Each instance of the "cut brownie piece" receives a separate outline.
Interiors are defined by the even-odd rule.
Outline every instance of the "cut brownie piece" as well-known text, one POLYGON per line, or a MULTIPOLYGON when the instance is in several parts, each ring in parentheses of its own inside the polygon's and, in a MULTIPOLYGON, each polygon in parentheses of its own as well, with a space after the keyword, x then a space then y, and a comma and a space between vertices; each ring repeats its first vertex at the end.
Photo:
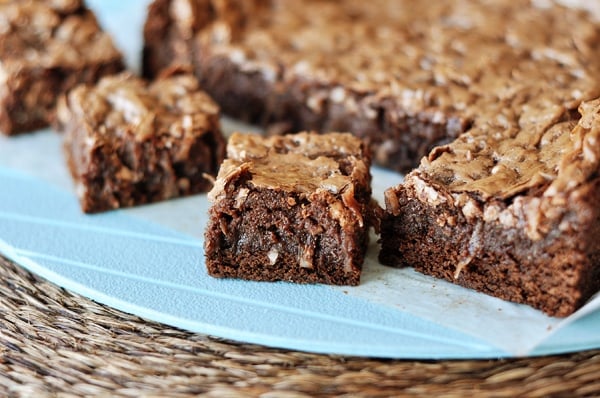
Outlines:
POLYGON ((284 131, 314 130, 321 131, 350 131, 365 139, 372 146, 374 162, 402 172, 413 166, 435 145, 447 143, 471 127, 487 123, 487 107, 498 102, 524 103, 540 96, 549 103, 569 104, 574 111, 582 100, 590 100, 600 95, 600 29, 588 14, 547 2, 524 0, 481 1, 477 0, 423 2, 408 0, 337 1, 319 0, 156 0, 150 7, 145 30, 145 74, 152 75, 172 63, 192 65, 205 88, 228 114, 284 131))
POLYGON ((209 190, 212 185, 205 175, 215 176, 219 165, 224 158, 225 144, 220 128, 218 107, 207 94, 200 90, 197 79, 193 76, 184 74, 160 78, 150 84, 128 73, 102 78, 95 86, 81 85, 73 89, 59 101, 57 112, 61 126, 65 129, 64 144, 68 165, 75 182, 83 211, 94 212, 147 203, 209 190))
POLYGON ((362 141, 347 133, 330 133, 322 135, 306 132, 295 135, 265 138, 255 135, 235 133, 230 139, 227 148, 228 157, 221 166, 214 188, 209 194, 212 204, 205 236, 206 265, 210 275, 218 277, 230 277, 264 281, 286 281, 343 285, 355 285, 359 284, 362 265, 368 242, 368 231, 371 221, 370 155, 362 141))
POLYGON ((121 55, 114 46, 110 37, 101 30, 93 14, 78 0, 11 0, 0 2, 0 132, 10 135, 46 126, 54 121, 54 109, 58 95, 80 83, 92 83, 104 75, 116 73, 123 70, 124 66, 121 55))
POLYGON ((571 122, 572 115, 561 107, 538 110, 528 121, 521 118, 520 125, 505 129, 489 126, 493 131, 473 130, 450 145, 433 150, 419 168, 407 175, 403 184, 385 191, 386 214, 382 222, 380 262, 391 265, 413 267, 417 270, 504 299, 527 304, 555 316, 566 316, 575 311, 600 288, 600 116, 600 99, 580 105, 581 119, 571 122))

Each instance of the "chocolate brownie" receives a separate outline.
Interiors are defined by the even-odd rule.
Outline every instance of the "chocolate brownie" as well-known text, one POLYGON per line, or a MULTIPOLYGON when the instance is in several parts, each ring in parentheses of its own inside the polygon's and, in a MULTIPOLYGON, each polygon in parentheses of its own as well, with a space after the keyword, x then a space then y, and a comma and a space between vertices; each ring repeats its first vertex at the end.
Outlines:
POLYGON ((151 77, 170 64, 190 64, 209 92, 228 114, 284 131, 312 130, 327 131, 351 131, 371 143, 375 163, 405 172, 434 146, 449 142, 475 125, 487 123, 488 113, 482 111, 499 102, 524 103, 542 94, 551 105, 557 99, 574 111, 580 102, 600 96, 600 29, 586 13, 546 2, 523 0, 480 1, 474 0, 429 2, 404 0, 340 1, 312 0, 157 0, 150 6, 145 31, 145 73, 151 77))
POLYGON ((600 287, 600 100, 581 103, 579 120, 559 106, 539 112, 532 122, 506 128, 495 126, 492 130, 474 129, 449 145, 434 149, 418 168, 406 176, 404 183, 385 192, 386 214, 382 222, 380 261, 384 264, 413 267, 417 270, 504 299, 532 306, 554 316, 567 316, 584 304, 600 287))
POLYGON ((118 72, 124 68, 121 54, 114 46, 110 37, 102 31, 92 12, 85 7, 81 0, 10 0, 0 2, 0 132, 9 135, 32 130, 46 126, 54 121, 54 109, 58 95, 80 83, 94 83, 101 76, 118 72))
POLYGON ((222 164, 214 187, 208 195, 212 203, 205 235, 205 250, 206 264, 209 274, 216 277, 229 277, 263 281, 288 281, 304 283, 321 283, 341 285, 355 285, 359 284, 362 265, 368 242, 368 232, 372 218, 370 158, 366 145, 362 141, 347 133, 330 133, 322 135, 311 133, 266 138, 256 135, 235 133, 230 139, 227 148, 228 158, 222 164))
POLYGON ((57 113, 61 126, 65 129, 64 146, 68 165, 75 182, 83 212, 95 212, 152 202, 209 190, 213 186, 207 175, 215 176, 219 165, 224 156, 225 141, 221 133, 219 119, 219 108, 207 94, 200 90, 197 78, 188 74, 165 76, 149 83, 128 73, 123 73, 102 78, 96 85, 80 85, 73 89, 59 101, 57 113))

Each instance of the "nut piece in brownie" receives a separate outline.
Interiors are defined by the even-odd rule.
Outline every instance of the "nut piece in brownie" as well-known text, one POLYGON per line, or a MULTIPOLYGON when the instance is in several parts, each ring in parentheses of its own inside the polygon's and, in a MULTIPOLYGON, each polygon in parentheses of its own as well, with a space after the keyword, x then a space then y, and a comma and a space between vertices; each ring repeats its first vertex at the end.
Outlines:
POLYGON ((380 262, 396 266, 410 266, 419 271, 504 299, 532 306, 554 316, 567 316, 584 304, 600 287, 600 100, 581 103, 579 120, 561 107, 549 108, 519 119, 519 124, 507 129, 488 127, 494 131, 473 130, 448 146, 436 148, 422 162, 420 167, 406 176, 404 183, 385 192, 386 214, 382 222, 380 262))
POLYGON ((97 81, 101 76, 120 72, 124 67, 121 54, 117 50, 108 34, 102 31, 93 14, 80 0, 10 0, 0 2, 0 132, 9 135, 37 129, 54 122, 54 110, 58 95, 80 83, 91 83, 97 81))
POLYGON ((228 157, 222 164, 214 187, 208 196, 212 204, 209 213, 209 221, 205 234, 205 250, 206 264, 209 274, 216 277, 229 277, 263 281, 289 281, 303 283, 322 283, 340 285, 357 285, 360 280, 362 265, 366 251, 371 217, 370 156, 367 148, 362 141, 347 133, 330 133, 322 135, 304 132, 294 135, 265 138, 257 135, 236 133, 230 138, 227 148, 228 157))
POLYGON ((447 143, 471 127, 487 123, 487 107, 501 101, 526 101, 538 95, 536 88, 544 87, 547 102, 571 103, 574 111, 582 100, 590 100, 600 95, 600 29, 587 13, 548 2, 525 0, 473 0, 451 1, 376 0, 366 1, 342 0, 156 0, 149 9, 145 31, 145 73, 152 75, 172 63, 193 65, 205 88, 221 106, 225 113, 283 131, 350 131, 365 139, 372 146, 374 162, 403 172, 414 166, 433 146, 447 143))
POLYGON ((215 176, 219 165, 224 158, 225 142, 220 129, 219 108, 206 93, 200 90, 197 78, 188 74, 166 76, 149 83, 128 73, 123 73, 102 78, 96 85, 79 85, 59 100, 57 112, 61 125, 65 131, 64 146, 68 165, 75 182, 83 212, 95 212, 147 203, 207 191, 213 186, 206 175, 215 176))

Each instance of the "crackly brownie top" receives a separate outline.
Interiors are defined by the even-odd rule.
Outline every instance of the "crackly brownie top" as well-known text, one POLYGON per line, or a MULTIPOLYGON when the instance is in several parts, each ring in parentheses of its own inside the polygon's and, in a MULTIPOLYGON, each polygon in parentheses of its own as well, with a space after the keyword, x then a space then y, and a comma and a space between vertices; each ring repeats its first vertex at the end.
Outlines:
POLYGON ((72 67, 121 58, 120 54, 113 44, 109 35, 101 30, 93 14, 85 8, 81 0, 0 0, 0 67, 5 69, 4 73, 10 74, 19 72, 20 69, 38 67, 48 68, 57 67, 72 67))
MULTIPOLYGON (((557 228, 560 232, 577 231, 579 223, 594 222, 586 220, 593 216, 589 211, 573 212, 571 204, 585 202, 585 184, 598 176, 600 162, 600 98, 582 103, 579 108, 581 116, 578 121, 552 121, 551 117, 525 130, 509 130, 503 140, 499 140, 502 135, 494 136, 474 132, 466 134, 448 146, 435 149, 428 158, 423 159, 421 166, 406 176, 403 186, 420 200, 434 206, 445 204, 459 208, 467 220, 495 222, 509 228, 523 228, 530 239, 539 240, 557 228)), ((388 211, 397 214, 401 211, 396 196, 398 187, 386 190, 386 203, 388 211)), ((441 225, 448 224, 452 225, 456 220, 442 218, 437 220, 441 225)))
POLYGON ((210 44, 212 52, 227 57, 246 71, 256 70, 270 81, 312 80, 322 85, 322 93, 312 93, 306 104, 317 112, 325 101, 340 102, 350 108, 357 106, 356 95, 373 96, 374 101, 383 98, 393 98, 401 107, 400 112, 415 114, 424 111, 432 112, 441 124, 449 114, 458 114, 467 119, 491 119, 488 105, 501 102, 514 108, 542 93, 548 103, 564 103, 574 109, 581 100, 594 98, 598 93, 600 30, 585 12, 559 6, 545 1, 521 0, 469 0, 428 2, 417 0, 330 1, 324 0, 289 0, 255 1, 238 8, 233 6, 237 1, 175 0, 171 2, 171 15, 181 29, 198 30, 200 40, 210 44))
POLYGON ((250 134, 235 133, 230 137, 227 148, 227 158, 221 166, 215 186, 209 194, 209 198, 214 201, 224 195, 226 185, 242 173, 250 176, 249 183, 252 187, 278 189, 292 192, 297 192, 306 197, 315 192, 324 191, 339 194, 356 184, 360 184, 367 191, 370 182, 369 165, 369 157, 365 146, 361 140, 347 133, 336 133, 320 134, 304 132, 292 135, 267 137, 250 134))
POLYGON ((116 75, 104 77, 95 85, 81 85, 70 91, 65 102, 60 103, 57 114, 62 123, 67 124, 72 119, 83 125, 87 125, 99 139, 122 138, 132 136, 135 140, 142 141, 159 135, 177 138, 202 134, 208 129, 218 127, 219 108, 207 94, 200 90, 198 81, 193 75, 183 74, 158 79, 151 84, 127 72, 116 75))
POLYGON ((509 128, 490 132, 480 128, 471 130, 449 145, 434 149, 413 174, 424 177, 437 184, 444 186, 451 192, 477 192, 481 198, 497 198, 506 199, 523 192, 537 189, 547 197, 577 187, 599 171, 600 159, 600 99, 581 103, 579 110, 581 117, 578 121, 563 121, 564 110, 557 106, 549 107, 542 112, 536 113, 536 118, 521 123, 520 127, 509 128))

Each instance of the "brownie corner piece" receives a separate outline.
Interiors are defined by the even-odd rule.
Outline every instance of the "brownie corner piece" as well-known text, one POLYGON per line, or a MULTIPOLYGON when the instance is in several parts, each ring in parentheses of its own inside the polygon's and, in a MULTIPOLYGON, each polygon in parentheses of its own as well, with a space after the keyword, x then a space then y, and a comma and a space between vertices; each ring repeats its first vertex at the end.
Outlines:
POLYGON ((57 114, 64 133, 64 148, 68 166, 75 183, 82 210, 90 213, 143 204, 207 191, 213 186, 209 176, 214 177, 224 156, 225 140, 221 132, 218 107, 207 94, 202 91, 196 78, 188 74, 169 76, 150 82, 126 72, 102 78, 96 85, 78 85, 59 101, 57 114))
POLYGON ((600 149, 597 144, 600 139, 600 100, 581 103, 579 120, 558 121, 545 130, 513 129, 506 134, 501 131, 483 141, 478 139, 475 131, 436 151, 423 161, 420 167, 406 176, 404 183, 385 191, 386 213, 382 220, 380 262, 387 265, 413 267, 418 271, 506 300, 531 306, 552 316, 567 317, 585 304, 600 288, 600 149), (494 154, 494 162, 488 160, 489 153, 494 154), (480 152, 473 150, 479 144, 480 152))
POLYGON ((121 54, 114 45, 110 36, 102 30, 91 10, 81 0, 57 1, 31 0, 27 1, 11 0, 0 3, 0 133, 12 135, 47 126, 55 121, 55 105, 60 94, 80 83, 88 83, 95 82, 102 76, 119 72, 124 69, 124 62, 121 54))
POLYGON ((208 224, 205 233, 205 257, 207 270, 211 276, 263 281, 287 281, 301 283, 319 283, 339 285, 359 285, 363 260, 366 254, 372 207, 371 194, 370 157, 367 146, 359 139, 347 133, 334 133, 320 134, 303 132, 294 135, 265 137, 256 135, 235 133, 228 142, 226 159, 221 166, 215 185, 209 194, 211 205, 208 224))

